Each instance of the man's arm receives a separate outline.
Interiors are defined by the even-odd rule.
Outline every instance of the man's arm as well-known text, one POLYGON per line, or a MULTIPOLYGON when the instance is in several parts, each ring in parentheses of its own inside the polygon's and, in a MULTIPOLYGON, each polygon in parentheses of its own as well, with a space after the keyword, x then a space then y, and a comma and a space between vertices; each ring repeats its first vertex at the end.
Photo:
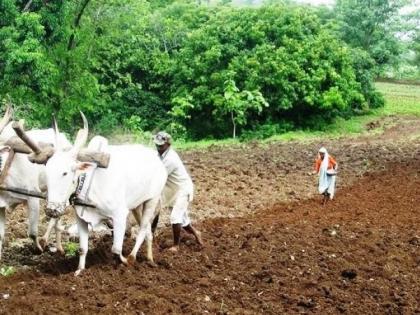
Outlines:
POLYGON ((316 159, 315 161, 314 168, 315 173, 318 174, 319 172, 320 167, 321 163, 321 160, 320 159, 316 159))
POLYGON ((334 170, 337 170, 338 168, 338 164, 334 158, 330 156, 330 162, 332 165, 334 170))

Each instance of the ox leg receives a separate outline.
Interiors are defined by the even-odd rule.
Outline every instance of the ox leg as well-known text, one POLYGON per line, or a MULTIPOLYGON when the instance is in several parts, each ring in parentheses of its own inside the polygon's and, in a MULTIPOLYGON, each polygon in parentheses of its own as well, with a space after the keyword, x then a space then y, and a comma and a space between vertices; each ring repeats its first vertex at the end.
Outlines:
MULTIPOLYGON (((139 227, 140 227, 141 221, 142 216, 143 204, 142 204, 135 208, 131 211, 136 222, 139 227)), ((135 229, 131 225, 130 236, 133 240, 134 239, 136 235, 134 232, 135 229)), ((137 232, 138 234, 138 231, 137 232)))
POLYGON ((140 205, 134 209, 133 208, 132 213, 138 225, 140 226, 142 217, 143 204, 140 205))
POLYGON ((88 250, 88 223, 83 220, 76 215, 77 219, 78 230, 79 236, 79 263, 77 271, 75 272, 75 276, 78 276, 85 268, 86 258, 88 250))
POLYGON ((40 242, 38 235, 39 213, 40 204, 38 199, 33 198, 29 198, 27 202, 28 212, 28 221, 29 219, 28 233, 29 237, 33 240, 35 247, 38 248, 42 253, 44 249, 44 248, 40 242))
POLYGON ((52 229, 54 228, 56 235, 56 247, 58 251, 60 254, 64 254, 64 250, 62 246, 62 234, 63 228, 61 224, 61 220, 60 218, 56 219, 55 218, 51 218, 48 223, 47 229, 45 233, 41 238, 40 240, 40 244, 43 249, 47 246, 52 229))
POLYGON ((54 227, 55 227, 56 239, 56 247, 58 251, 61 255, 64 255, 65 253, 62 244, 62 233, 64 229, 64 228, 61 224, 61 218, 57 218, 54 227))
POLYGON ((48 225, 46 231, 42 237, 41 236, 40 241, 39 243, 43 250, 44 249, 45 249, 48 243, 50 234, 51 234, 52 229, 55 225, 56 223, 56 219, 52 218, 51 218, 48 223, 48 225))
POLYGON ((156 213, 156 207, 159 200, 153 199, 146 202, 144 206, 143 214, 140 226, 140 230, 137 236, 135 245, 128 258, 129 263, 133 263, 136 259, 137 253, 145 239, 147 243, 147 258, 150 263, 153 263, 153 256, 152 245, 153 237, 151 225, 156 213))
POLYGON ((156 214, 155 218, 154 218, 151 226, 152 234, 155 235, 155 231, 156 231, 159 220, 159 214, 160 213, 156 214))
POLYGON ((5 222, 6 218, 5 213, 6 213, 6 209, 5 207, 1 207, 0 210, 0 259, 1 261, 2 253, 2 247, 5 235, 5 222))
POLYGON ((128 210, 126 209, 121 209, 120 211, 116 211, 117 214, 118 212, 118 216, 113 218, 113 223, 114 227, 113 232, 113 240, 112 253, 119 256, 120 261, 125 264, 127 264, 127 259, 122 255, 122 251, 123 243, 127 222, 128 210))
POLYGON ((162 203, 160 199, 157 204, 155 212, 155 216, 152 223, 151 227, 153 238, 155 235, 155 234, 159 221, 159 216, 162 209, 162 203))

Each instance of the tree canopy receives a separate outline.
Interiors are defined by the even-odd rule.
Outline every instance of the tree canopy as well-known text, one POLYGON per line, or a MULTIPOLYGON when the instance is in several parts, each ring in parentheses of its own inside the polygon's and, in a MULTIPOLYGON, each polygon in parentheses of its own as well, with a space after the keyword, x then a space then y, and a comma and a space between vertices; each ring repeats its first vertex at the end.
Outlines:
POLYGON ((44 1, 0 0, 0 99, 12 99, 19 116, 24 117, 33 126, 48 126, 54 112, 66 131, 75 128, 74 121, 81 109, 86 114, 93 129, 104 134, 112 133, 117 129, 128 131, 150 131, 165 128, 179 137, 199 138, 236 136, 243 130, 256 130, 267 124, 275 124, 285 129, 297 127, 316 127, 337 116, 348 116, 384 104, 372 85, 376 64, 388 64, 398 49, 388 30, 389 17, 400 5, 395 1, 371 1, 383 15, 363 12, 360 1, 338 1, 336 10, 340 13, 340 20, 331 22, 331 13, 289 4, 235 7, 228 1, 215 5, 194 1, 98 0, 44 1))

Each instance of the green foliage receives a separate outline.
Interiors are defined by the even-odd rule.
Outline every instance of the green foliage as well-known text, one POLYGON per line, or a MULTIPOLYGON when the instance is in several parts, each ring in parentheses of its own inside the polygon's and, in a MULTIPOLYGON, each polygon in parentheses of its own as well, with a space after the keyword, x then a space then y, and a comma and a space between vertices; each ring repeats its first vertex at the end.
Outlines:
POLYGON ((236 125, 244 125, 247 121, 247 117, 249 110, 254 110, 261 114, 263 107, 267 107, 269 106, 262 95, 259 91, 247 91, 249 90, 240 91, 237 87, 235 81, 232 79, 228 79, 230 80, 225 81, 224 96, 223 101, 219 103, 216 103, 216 108, 215 113, 229 114, 233 125, 233 138, 237 137, 236 136, 236 125))
POLYGON ((142 132, 142 128, 141 127, 142 123, 142 119, 138 116, 137 115, 133 115, 126 119, 125 118, 124 124, 130 133, 131 132, 142 132))
POLYGON ((0 63, 0 95, 8 94, 18 106, 18 109, 26 114, 33 111, 28 101, 38 104, 37 108, 42 111, 43 107, 38 105, 43 97, 47 97, 50 92, 58 73, 56 67, 51 61, 46 48, 42 44, 42 38, 45 33, 44 28, 41 23, 41 16, 35 13, 26 13, 16 16, 15 20, 7 26, 1 27, 0 32, 0 63))
POLYGON ((2 266, 0 269, 0 275, 5 276, 3 277, 7 277, 13 275, 16 271, 16 269, 12 266, 2 266))
MULTIPOLYGON (((319 127, 339 116, 346 117, 384 104, 372 83, 374 67, 383 51, 390 51, 389 47, 378 52, 349 47, 337 37, 338 22, 332 22, 333 13, 326 10, 322 12, 289 4, 285 1, 268 1, 274 5, 237 7, 225 0, 219 5, 197 5, 197 1, 84 0, 47 2, 34 0, 26 13, 22 10, 26 3, 14 0, 0 0, 0 99, 8 95, 16 106, 17 117, 26 119, 30 126, 50 126, 51 114, 55 112, 61 128, 72 133, 79 127, 79 111, 83 110, 89 121, 91 130, 106 135, 118 130, 133 133, 139 138, 147 138, 152 130, 165 129, 178 138, 221 138, 242 133, 247 138, 246 130, 254 130, 263 137, 291 128, 319 127)), ((343 22, 351 8, 340 2, 343 22)), ((382 29, 374 38, 386 32, 382 29)))
POLYGON ((397 84, 378 82, 376 85, 379 91, 383 94, 386 101, 386 104, 384 108, 378 110, 378 114, 383 115, 412 115, 420 117, 420 89, 418 85, 397 84))
MULTIPOLYGON (((196 126, 202 126, 205 132, 218 136, 225 136, 231 127, 225 115, 236 102, 227 103, 225 96, 225 81, 233 80, 240 91, 259 91, 270 106, 262 111, 261 116, 252 115, 249 121, 252 125, 263 123, 267 120, 276 121, 285 119, 297 125, 305 125, 314 115, 321 116, 325 120, 331 119, 337 115, 350 112, 354 109, 368 107, 369 103, 353 68, 354 63, 351 49, 347 48, 330 33, 327 28, 323 28, 316 16, 298 8, 288 8, 275 6, 256 9, 220 9, 205 25, 191 33, 189 39, 180 50, 172 71, 172 79, 175 95, 180 91, 188 93, 193 98, 194 108, 190 113, 189 129, 192 135, 199 137, 204 136, 196 126), (225 111, 220 111, 221 104, 225 104, 225 111), (211 123, 203 126, 203 121, 208 122, 211 116, 211 123)), ((367 92, 374 87, 368 84, 367 92)), ((246 128, 246 121, 239 117, 246 128)))
POLYGON ((420 71, 420 30, 417 30, 416 34, 415 34, 412 46, 412 48, 415 54, 415 56, 413 59, 413 63, 417 66, 419 71, 420 71))
POLYGON ((168 113, 175 119, 183 119, 190 118, 190 116, 188 112, 195 107, 194 106, 191 102, 192 102, 192 97, 189 95, 184 97, 180 96, 174 97, 172 101, 173 105, 172 110, 168 113))
POLYGON ((273 136, 277 134, 282 134, 291 130, 295 127, 290 122, 282 121, 276 123, 270 122, 257 126, 253 129, 243 131, 240 138, 243 141, 254 139, 265 139, 273 136))
POLYGON ((355 72, 357 82, 359 82, 364 96, 366 101, 366 103, 355 104, 354 108, 356 113, 360 113, 365 112, 371 108, 376 108, 380 107, 384 105, 384 100, 381 94, 376 91, 374 84, 375 73, 372 69, 375 67, 375 63, 373 59, 369 56, 368 52, 358 48, 354 48, 352 51, 352 66, 355 72))
POLYGON ((378 72, 382 71, 386 65, 393 63, 397 63, 402 47, 396 33, 404 31, 404 25, 400 19, 399 10, 411 1, 404 0, 374 0, 370 1, 358 0, 337 0, 336 8, 336 12, 340 26, 340 33, 345 42, 353 47, 362 49, 368 53, 375 63, 375 67, 378 72))
MULTIPOLYGON (((367 115, 354 116, 347 119, 338 117, 329 124, 323 126, 322 130, 301 129, 297 129, 293 126, 271 123, 259 126, 256 129, 243 132, 240 138, 241 141, 247 141, 257 139, 265 139, 264 142, 279 141, 312 141, 317 139, 321 141, 334 138, 352 137, 356 135, 365 134, 367 137, 372 131, 366 131, 366 125, 372 122, 384 121, 387 116, 404 115, 412 115, 420 117, 420 89, 415 85, 388 83, 379 82, 375 84, 380 91, 384 93, 385 101, 385 107, 371 110, 367 115)), ((229 138, 221 140, 209 139, 191 142, 175 142, 174 145, 178 149, 186 150, 189 149, 203 149, 218 146, 238 146, 242 143, 237 139, 229 138)), ((382 132, 383 128, 379 130, 374 130, 373 133, 382 132)))
POLYGON ((78 252, 79 248, 79 247, 78 243, 72 242, 68 242, 64 244, 64 248, 65 254, 67 257, 75 257, 78 252))

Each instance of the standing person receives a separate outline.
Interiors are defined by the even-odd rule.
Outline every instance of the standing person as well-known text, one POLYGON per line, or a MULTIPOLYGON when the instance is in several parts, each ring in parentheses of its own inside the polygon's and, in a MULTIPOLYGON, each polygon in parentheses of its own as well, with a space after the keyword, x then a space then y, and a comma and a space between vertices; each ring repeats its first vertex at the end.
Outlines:
POLYGON ((338 165, 335 159, 330 155, 328 153, 325 147, 321 147, 318 152, 317 158, 315 162, 315 170, 319 177, 319 182, 318 189, 319 193, 324 196, 323 201, 324 205, 329 199, 333 199, 335 191, 335 186, 337 170, 338 165))
POLYGON ((182 228, 189 233, 193 234, 198 244, 203 246, 203 242, 201 238, 201 233, 193 227, 188 215, 188 205, 193 199, 193 183, 187 171, 178 154, 171 148, 172 138, 168 133, 162 131, 157 133, 154 137, 154 141, 160 158, 165 166, 168 174, 168 178, 165 186, 163 192, 162 202, 164 207, 169 207, 171 211, 170 221, 172 225, 174 244, 169 250, 176 252, 179 250, 180 240, 180 236, 182 228))

